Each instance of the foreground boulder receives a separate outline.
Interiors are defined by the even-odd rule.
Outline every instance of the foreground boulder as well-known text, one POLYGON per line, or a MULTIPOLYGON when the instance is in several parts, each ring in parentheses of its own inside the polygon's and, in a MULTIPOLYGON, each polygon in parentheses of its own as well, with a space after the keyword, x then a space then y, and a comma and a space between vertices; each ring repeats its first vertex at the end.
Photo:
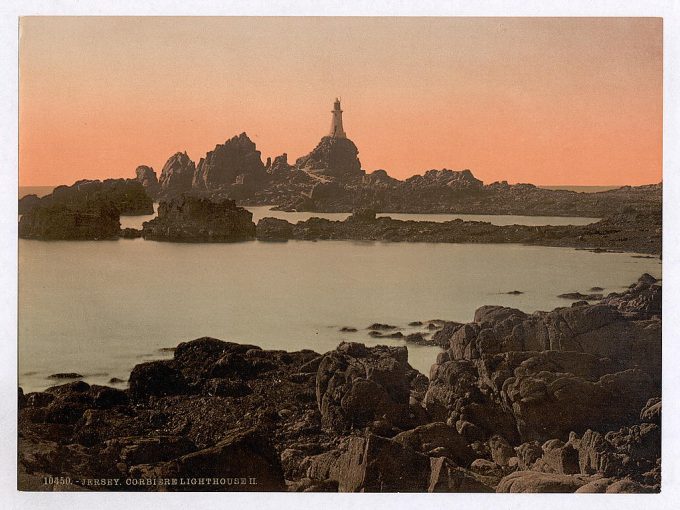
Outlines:
POLYGON ((255 225, 252 221, 252 213, 236 205, 233 200, 226 199, 216 202, 206 198, 200 198, 187 195, 183 195, 160 203, 157 217, 143 224, 142 234, 145 239, 161 241, 182 242, 222 242, 241 241, 255 238, 255 225))
POLYGON ((342 342, 336 350, 325 355, 319 365, 316 380, 316 392, 322 426, 326 429, 338 432, 365 427, 377 421, 384 428, 396 427, 400 429, 409 428, 417 423, 418 417, 409 408, 411 381, 422 376, 407 364, 407 348, 380 346, 368 348, 362 344, 342 342))
POLYGON ((142 464, 131 470, 131 475, 141 478, 157 478, 164 479, 171 478, 198 479, 202 478, 212 482, 212 484, 189 485, 180 487, 187 490, 282 491, 286 489, 278 455, 265 436, 254 429, 237 429, 231 431, 221 440, 213 446, 181 456, 175 460, 154 465, 142 464))
POLYGON ((661 354, 660 287, 656 282, 640 281, 625 293, 614 295, 594 305, 578 303, 574 306, 530 315, 511 308, 486 306, 477 310, 474 322, 449 330, 449 349, 440 355, 430 374, 431 380, 424 402, 431 416, 449 423, 470 440, 484 440, 497 433, 514 445, 533 440, 541 442, 555 438, 566 441, 570 432, 583 433, 589 428, 608 430, 636 423, 639 411, 648 400, 660 394, 661 354))
POLYGON ((492 492, 490 488, 480 481, 474 473, 461 468, 445 457, 429 457, 420 453, 398 441, 368 433, 363 437, 350 437, 335 450, 309 459, 308 478, 312 480, 337 483, 337 490, 341 492, 492 492))

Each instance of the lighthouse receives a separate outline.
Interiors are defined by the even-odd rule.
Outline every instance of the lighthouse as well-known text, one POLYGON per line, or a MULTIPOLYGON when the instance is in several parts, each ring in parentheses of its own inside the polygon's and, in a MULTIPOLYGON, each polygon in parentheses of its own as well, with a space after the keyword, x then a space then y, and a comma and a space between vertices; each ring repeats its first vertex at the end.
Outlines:
POLYGON ((332 112, 332 122, 329 136, 333 138, 347 138, 343 128, 342 117, 342 112, 339 98, 336 98, 332 112))

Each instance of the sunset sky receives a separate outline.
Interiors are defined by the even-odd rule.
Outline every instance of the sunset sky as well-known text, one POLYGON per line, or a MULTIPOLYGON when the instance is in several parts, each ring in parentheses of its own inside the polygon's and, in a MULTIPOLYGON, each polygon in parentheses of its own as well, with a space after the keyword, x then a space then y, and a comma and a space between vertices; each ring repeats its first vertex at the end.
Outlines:
POLYGON ((133 177, 137 165, 150 165, 159 173, 168 156, 185 149, 195 162, 218 143, 244 131, 255 141, 264 159, 287 152, 290 162, 310 151, 329 128, 333 99, 341 95, 345 130, 358 147, 364 170, 384 169, 399 179, 433 168, 469 169, 484 182, 503 180, 549 185, 651 184, 662 180, 662 20, 658 18, 161 18, 31 17, 20 20, 20 186, 68 184, 82 178, 133 177))

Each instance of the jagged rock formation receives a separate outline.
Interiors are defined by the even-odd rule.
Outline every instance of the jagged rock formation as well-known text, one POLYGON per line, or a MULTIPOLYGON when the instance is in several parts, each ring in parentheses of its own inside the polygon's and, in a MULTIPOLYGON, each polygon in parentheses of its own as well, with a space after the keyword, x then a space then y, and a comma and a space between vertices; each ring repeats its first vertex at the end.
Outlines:
MULTIPOLYGON (((265 351, 258 347, 205 338, 179 344, 172 359, 138 364, 131 373, 128 390, 120 390, 77 381, 26 395, 19 389, 19 487, 45 490, 43 475, 137 481, 136 490, 440 491, 453 492, 658 492, 660 487, 660 365, 660 286, 647 275, 625 292, 611 295, 597 305, 583 305, 530 315, 509 308, 481 307, 472 323, 442 328, 450 343, 434 365, 430 382, 408 365, 406 348, 344 343, 330 353, 265 351), (212 486, 140 484, 139 479, 186 479, 194 477, 219 478, 212 486)), ((111 490, 105 485, 59 487, 66 490, 111 490)))
POLYGON ((157 217, 143 224, 142 235, 145 239, 160 241, 185 242, 222 242, 241 241, 255 238, 255 225, 252 221, 252 213, 236 205, 233 200, 225 199, 217 202, 204 198, 183 195, 169 200, 160 202, 157 217))
POLYGON ((381 169, 368 174, 361 168, 357 147, 350 139, 324 137, 310 153, 297 159, 295 165, 289 165, 286 153, 264 163, 255 145, 244 132, 215 147, 202 158, 197 168, 185 153, 177 153, 168 160, 160 176, 160 196, 168 198, 188 192, 219 198, 232 198, 249 205, 276 205, 283 211, 348 212, 358 208, 370 208, 381 212, 499 214, 603 217, 617 212, 646 214, 661 211, 662 184, 634 187, 626 186, 616 190, 597 193, 578 193, 569 191, 542 189, 530 184, 509 184, 505 181, 485 185, 468 170, 428 170, 422 175, 415 175, 403 181, 390 177, 386 171, 381 169))
POLYGON ((156 198, 160 190, 160 185, 155 171, 150 166, 142 165, 137 167, 136 172, 136 179, 141 183, 148 195, 152 198, 156 198))
POLYGON ((268 176, 261 158, 261 152, 256 150, 256 146, 244 132, 232 138, 221 145, 217 145, 214 150, 207 153, 205 157, 200 160, 193 179, 192 187, 198 190, 205 190, 214 191, 235 186, 253 188, 261 184, 268 176))
POLYGON ((274 161, 266 166, 266 171, 274 178, 286 178, 295 167, 288 163, 288 157, 286 152, 274 158, 274 161))
POLYGON ((195 164, 186 153, 177 152, 168 159, 162 169, 159 181, 161 195, 169 197, 181 194, 191 189, 195 171, 195 164))
POLYGON ((103 181, 95 180, 80 180, 70 186, 61 185, 55 188, 52 193, 41 198, 34 195, 29 195, 19 200, 19 214, 26 214, 40 206, 44 207, 61 204, 77 207, 83 206, 89 202, 109 202, 118 210, 121 215, 141 215, 153 213, 153 201, 146 193, 141 183, 134 179, 107 179, 103 181))
POLYGON ((358 150, 355 144, 349 138, 335 138, 327 136, 322 138, 318 145, 307 155, 300 158, 296 161, 296 167, 302 170, 331 177, 341 178, 357 176, 365 174, 361 169, 361 164, 358 158, 358 150))

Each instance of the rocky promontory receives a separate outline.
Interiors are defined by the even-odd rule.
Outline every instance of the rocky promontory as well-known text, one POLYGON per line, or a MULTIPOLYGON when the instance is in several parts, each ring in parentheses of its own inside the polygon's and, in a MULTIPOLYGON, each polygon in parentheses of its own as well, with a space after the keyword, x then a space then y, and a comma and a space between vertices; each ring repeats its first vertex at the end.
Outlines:
POLYGON ((142 235, 145 239, 159 241, 184 242, 227 242, 248 240, 255 238, 255 225, 252 221, 252 213, 236 205, 233 200, 225 199, 218 201, 187 195, 183 195, 166 201, 160 201, 157 217, 143 224, 142 235))
POLYGON ((437 335, 448 338, 448 348, 440 354, 427 379, 408 364, 408 348, 343 343, 330 353, 269 351, 206 337, 177 345, 173 359, 141 363, 131 371, 128 389, 117 389, 76 381, 26 395, 19 389, 19 488, 52 491, 54 477, 69 478, 60 490, 157 490, 494 492, 656 492, 660 491, 661 385, 661 285, 646 275, 624 292, 608 296, 600 302, 528 314, 511 308, 491 306, 478 308, 472 323, 446 325, 437 335))

